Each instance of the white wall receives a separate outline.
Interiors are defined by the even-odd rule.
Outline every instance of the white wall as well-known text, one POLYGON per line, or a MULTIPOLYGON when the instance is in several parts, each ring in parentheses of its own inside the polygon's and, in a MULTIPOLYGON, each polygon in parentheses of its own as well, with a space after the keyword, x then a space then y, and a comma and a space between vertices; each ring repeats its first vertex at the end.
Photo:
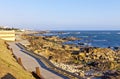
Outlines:
POLYGON ((2 39, 8 41, 15 41, 15 31, 14 30, 10 31, 1 30, 0 33, 0 39, 2 39))

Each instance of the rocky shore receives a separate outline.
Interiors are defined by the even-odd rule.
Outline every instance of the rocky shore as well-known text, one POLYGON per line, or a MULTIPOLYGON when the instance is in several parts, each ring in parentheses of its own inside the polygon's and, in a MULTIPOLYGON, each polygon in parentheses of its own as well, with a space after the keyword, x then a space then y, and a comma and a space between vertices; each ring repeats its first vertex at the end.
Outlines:
POLYGON ((113 50, 109 48, 102 48, 90 47, 86 47, 71 45, 64 45, 63 43, 70 40, 80 40, 78 39, 73 37, 67 38, 61 38, 54 36, 23 36, 23 38, 28 39, 31 45, 27 46, 28 49, 34 51, 34 52, 43 56, 50 60, 54 65, 63 69, 70 72, 74 73, 83 77, 84 78, 91 78, 112 79, 119 79, 120 75, 120 50, 113 50))

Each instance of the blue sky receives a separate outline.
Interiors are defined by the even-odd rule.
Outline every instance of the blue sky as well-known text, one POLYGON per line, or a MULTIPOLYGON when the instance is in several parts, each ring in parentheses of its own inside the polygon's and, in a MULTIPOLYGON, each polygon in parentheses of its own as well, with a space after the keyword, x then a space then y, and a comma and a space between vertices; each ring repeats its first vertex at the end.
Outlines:
POLYGON ((0 0, 0 25, 7 26, 17 27, 22 28, 26 28, 44 30, 120 30, 120 0, 0 0))

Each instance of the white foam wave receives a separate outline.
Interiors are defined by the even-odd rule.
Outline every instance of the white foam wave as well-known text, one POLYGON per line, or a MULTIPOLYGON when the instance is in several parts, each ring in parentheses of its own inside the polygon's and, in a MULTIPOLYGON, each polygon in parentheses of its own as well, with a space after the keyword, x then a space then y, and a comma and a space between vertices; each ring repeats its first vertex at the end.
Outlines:
POLYGON ((81 37, 90 37, 88 36, 78 36, 81 37))
POLYGON ((92 37, 97 37, 97 35, 96 35, 92 37))
POLYGON ((100 34, 112 34, 109 32, 103 32, 100 34))
POLYGON ((120 32, 116 33, 119 34, 120 34, 120 32))
POLYGON ((94 40, 93 41, 97 42, 104 41, 108 41, 106 40, 94 40))
POLYGON ((80 32, 75 32, 75 34, 80 34, 80 32))
POLYGON ((63 35, 70 34, 70 32, 65 32, 67 33, 62 33, 63 35))

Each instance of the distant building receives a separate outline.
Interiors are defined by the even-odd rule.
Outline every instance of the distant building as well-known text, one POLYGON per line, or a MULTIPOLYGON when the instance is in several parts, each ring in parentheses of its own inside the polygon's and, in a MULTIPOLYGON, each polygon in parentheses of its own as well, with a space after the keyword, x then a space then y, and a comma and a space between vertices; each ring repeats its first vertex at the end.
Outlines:
POLYGON ((8 41, 15 41, 15 31, 13 30, 0 30, 0 39, 2 39, 8 41))

